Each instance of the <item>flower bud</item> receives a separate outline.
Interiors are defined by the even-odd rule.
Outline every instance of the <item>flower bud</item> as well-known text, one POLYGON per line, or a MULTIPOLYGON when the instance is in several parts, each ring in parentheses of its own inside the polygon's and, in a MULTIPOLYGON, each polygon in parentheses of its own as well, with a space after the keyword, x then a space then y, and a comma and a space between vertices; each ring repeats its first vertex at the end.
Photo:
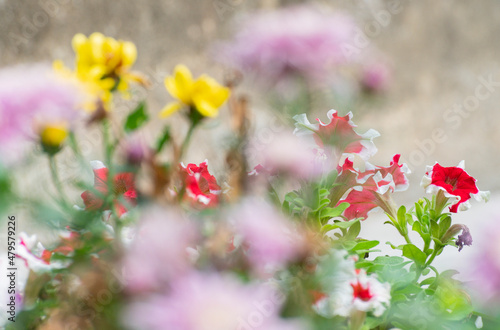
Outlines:
POLYGON ((40 141, 45 152, 51 155, 53 155, 60 151, 62 147, 62 144, 68 135, 68 130, 65 125, 48 125, 43 128, 40 132, 40 141))

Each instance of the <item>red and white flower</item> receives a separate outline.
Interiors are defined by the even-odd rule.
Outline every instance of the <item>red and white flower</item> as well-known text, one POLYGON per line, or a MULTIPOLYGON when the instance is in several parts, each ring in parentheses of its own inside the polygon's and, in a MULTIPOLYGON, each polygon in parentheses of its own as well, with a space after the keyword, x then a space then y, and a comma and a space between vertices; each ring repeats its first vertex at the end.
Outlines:
POLYGON ((105 197, 112 193, 115 198, 113 201, 114 207, 118 215, 121 216, 126 213, 131 206, 135 206, 137 203, 137 192, 135 188, 134 174, 130 172, 117 173, 113 178, 112 185, 112 192, 109 191, 108 182, 108 170, 102 162, 98 161, 90 161, 94 174, 94 191, 88 190, 82 193, 81 196, 85 205, 85 210, 99 210, 103 208, 108 211, 109 207, 104 205, 105 197))
POLYGON ((333 315, 337 315, 346 317, 351 315, 354 311, 372 312, 374 316, 378 317, 382 315, 386 309, 390 304, 391 297, 390 292, 390 284, 379 282, 373 274, 369 276, 362 270, 356 270, 355 276, 341 287, 339 291, 333 294, 330 299, 333 315))
POLYGON ((221 191, 221 187, 219 186, 215 177, 209 173, 208 169, 207 160, 198 165, 194 164, 188 164, 187 166, 181 163, 181 175, 184 181, 185 195, 191 200, 204 206, 213 206, 217 205, 221 191))
POLYGON ((428 166, 427 171, 421 182, 421 186, 425 189, 426 193, 436 194, 440 193, 446 198, 443 203, 443 205, 450 201, 451 204, 449 211, 455 213, 459 210, 464 211, 471 207, 469 200, 472 196, 478 201, 489 201, 490 191, 480 191, 476 185, 476 180, 467 173, 464 169, 464 161, 461 161, 457 167, 444 167, 437 163, 433 166, 428 166))
POLYGON ((342 183, 345 189, 353 187, 345 199, 340 200, 338 203, 346 202, 350 204, 348 208, 344 211, 344 215, 349 219, 360 218, 367 218, 368 212, 377 207, 381 207, 385 212, 392 213, 389 197, 389 193, 407 190, 409 183, 406 174, 411 173, 405 163, 399 165, 400 155, 396 154, 388 167, 379 166, 375 166, 367 162, 365 170, 362 172, 354 168, 353 163, 350 159, 346 159, 343 165, 338 168, 339 172, 338 182, 342 183))
POLYGON ((312 136, 316 144, 320 147, 324 149, 329 145, 333 147, 335 156, 339 158, 344 154, 358 154, 362 159, 366 160, 376 153, 377 149, 373 142, 374 138, 381 135, 375 130, 371 129, 363 134, 359 134, 353 129, 357 127, 352 121, 352 113, 350 112, 344 116, 339 116, 336 110, 331 110, 326 114, 330 121, 329 123, 323 123, 320 119, 316 119, 319 124, 313 124, 309 122, 306 114, 302 114, 294 116, 295 124, 296 128, 293 133, 299 136, 312 136))
POLYGON ((389 284, 379 282, 375 274, 367 275, 365 271, 361 269, 355 269, 355 260, 344 251, 334 251, 326 261, 330 264, 336 264, 335 273, 324 273, 326 269, 319 268, 319 272, 323 273, 322 285, 327 291, 314 295, 314 303, 313 307, 316 312, 321 315, 327 317, 339 316, 348 317, 353 315, 357 312, 371 312, 375 316, 381 316, 390 304, 391 297, 389 284))
POLYGON ((29 236, 23 232, 19 234, 19 238, 17 242, 17 246, 16 257, 24 261, 26 267, 31 270, 35 272, 47 272, 56 269, 65 267, 66 266, 59 262, 49 262, 53 252, 46 249, 37 239, 36 235, 29 236))

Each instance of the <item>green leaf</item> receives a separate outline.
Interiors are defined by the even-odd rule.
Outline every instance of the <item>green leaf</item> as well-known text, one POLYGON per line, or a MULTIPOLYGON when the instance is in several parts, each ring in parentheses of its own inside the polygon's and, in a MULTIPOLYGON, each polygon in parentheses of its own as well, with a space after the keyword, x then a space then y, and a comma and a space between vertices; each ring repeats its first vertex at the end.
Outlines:
POLYGON ((409 243, 410 244, 406 244, 403 248, 403 256, 407 257, 408 259, 412 260, 417 264, 422 266, 425 265, 426 259, 427 258, 426 254, 413 244, 409 243))
POLYGON ((376 263, 386 265, 399 265, 405 262, 404 258, 396 256, 380 256, 376 258, 375 258, 373 262, 376 263))
POLYGON ((404 245, 402 245, 396 246, 391 243, 392 242, 387 241, 386 244, 390 246, 393 250, 394 249, 402 250, 404 245))
POLYGON ((141 102, 132 113, 129 114, 126 120, 124 128, 127 133, 131 132, 137 129, 145 123, 149 118, 148 114, 146 112, 146 106, 145 102, 141 102))
POLYGON ((446 216, 440 221, 439 226, 439 238, 442 238, 449 228, 450 228, 452 219, 451 218, 450 216, 446 216))
POLYGON ((333 208, 332 207, 328 207, 321 210, 320 215, 321 218, 332 218, 340 216, 349 206, 349 203, 344 202, 333 208))
POLYGON ((167 143, 171 140, 171 135, 170 128, 171 127, 167 126, 158 140, 156 146, 156 153, 159 153, 167 143))
POLYGON ((429 285, 433 284, 436 280, 436 277, 431 277, 424 279, 421 283, 420 281, 420 286, 429 285))
POLYGON ((359 221, 358 221, 353 224, 350 227, 347 234, 343 237, 347 240, 353 240, 357 238, 361 230, 361 225, 359 221))
POLYGON ((356 244, 357 245, 352 248, 353 251, 362 250, 369 250, 378 245, 379 243, 380 242, 375 240, 373 241, 363 241, 356 244))

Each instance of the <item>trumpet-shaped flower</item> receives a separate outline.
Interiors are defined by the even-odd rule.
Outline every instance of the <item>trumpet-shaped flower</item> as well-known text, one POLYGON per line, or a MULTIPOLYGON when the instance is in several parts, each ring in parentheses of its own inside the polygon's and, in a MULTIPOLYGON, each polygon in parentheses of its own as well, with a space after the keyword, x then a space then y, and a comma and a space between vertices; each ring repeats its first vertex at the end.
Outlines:
POLYGON ((218 185, 215 177, 209 173, 207 161, 197 164, 189 164, 186 166, 181 163, 181 174, 183 178, 186 196, 191 200, 197 204, 205 207, 207 206, 211 207, 217 205, 219 197, 222 188, 218 185))
POLYGON ((329 123, 323 123, 320 119, 316 119, 319 124, 313 124, 309 122, 306 114, 297 115, 292 118, 296 121, 294 133, 298 136, 308 136, 312 137, 317 145, 322 148, 327 149, 327 146, 332 146, 334 155, 339 158, 343 154, 358 154, 362 159, 366 160, 377 152, 377 149, 373 143, 373 139, 381 135, 375 130, 371 129, 363 134, 359 134, 353 129, 357 127, 352 121, 352 113, 350 112, 345 116, 339 116, 336 110, 331 110, 326 114, 330 121, 329 123))
POLYGON ((393 210, 389 198, 389 194, 396 191, 403 191, 407 189, 409 184, 405 174, 411 173, 406 164, 399 164, 400 154, 394 156, 389 166, 385 167, 372 165, 367 162, 365 171, 361 172, 355 169, 351 161, 347 159, 342 167, 339 167, 340 171, 338 182, 343 184, 337 189, 353 187, 345 199, 339 201, 339 203, 346 202, 350 204, 348 208, 344 211, 344 215, 349 219, 360 218, 367 218, 368 212, 377 207, 381 207, 387 213, 392 214, 393 210))
MULTIPOLYGON (((130 207, 136 205, 137 193, 135 189, 134 176, 132 172, 116 173, 111 184, 112 191, 111 192, 115 198, 113 202, 118 216, 125 214, 130 207), (125 205, 120 199, 121 197, 125 202, 125 205)), ((81 194, 86 210, 98 210, 104 207, 104 202, 106 197, 110 193, 108 185, 108 170, 101 161, 92 161, 91 164, 94 174, 94 191, 88 190, 81 194)), ((105 209, 109 209, 106 205, 105 209)))
POLYGON ((165 79, 165 86, 167 90, 177 101, 167 104, 160 113, 160 117, 166 117, 177 111, 185 105, 195 110, 204 117, 214 117, 218 115, 218 110, 225 102, 229 98, 230 92, 229 88, 223 86, 207 75, 203 75, 194 80, 191 73, 185 65, 177 65, 174 70, 174 75, 170 76, 165 79))
POLYGON ((456 167, 443 167, 437 163, 433 166, 428 166, 427 171, 421 182, 422 187, 424 187, 427 193, 437 193, 441 192, 447 200, 444 202, 451 202, 450 212, 456 213, 458 210, 463 211, 470 208, 469 198, 473 197, 478 201, 488 201, 490 195, 489 191, 479 191, 476 185, 476 180, 467 173, 464 169, 464 160, 456 167))
POLYGON ((314 309, 321 315, 328 317, 337 316, 335 315, 346 317, 352 316, 354 312, 371 312, 375 316, 381 316, 390 304, 391 297, 390 293, 391 289, 389 283, 382 283, 377 279, 375 275, 367 275, 365 271, 361 269, 355 269, 354 260, 350 257, 346 256, 345 252, 334 252, 329 259, 324 259, 330 264, 322 264, 318 269, 318 275, 322 275, 322 286, 327 290, 321 293, 320 299, 314 303, 314 309), (331 269, 332 266, 331 261, 335 266, 333 273, 331 269))

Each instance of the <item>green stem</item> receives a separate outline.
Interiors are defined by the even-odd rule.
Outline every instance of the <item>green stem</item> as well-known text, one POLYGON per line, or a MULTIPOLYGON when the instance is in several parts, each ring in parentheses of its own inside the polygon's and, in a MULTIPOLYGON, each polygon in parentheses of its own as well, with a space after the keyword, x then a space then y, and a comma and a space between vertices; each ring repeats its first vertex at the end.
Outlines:
POLYGON ((111 162, 112 156, 113 146, 111 143, 110 122, 106 119, 102 121, 103 127, 103 144, 105 155, 105 164, 108 168, 110 172, 112 164, 111 162))
POLYGON ((428 267, 433 261, 442 248, 440 245, 439 247, 435 245, 434 250, 430 257, 426 263, 424 267, 424 269, 428 267))
POLYGON ((192 137, 194 130, 197 125, 197 122, 193 121, 192 121, 190 125, 189 129, 185 138, 181 146, 181 148, 179 154, 179 160, 181 160, 183 156, 186 151, 192 137))
POLYGON ((51 172, 52 179, 61 200, 65 207, 67 207, 68 203, 66 199, 66 195, 61 184, 56 164, 54 156, 49 156, 49 165, 51 172))
POLYGON ((81 167, 81 168, 85 168, 87 165, 87 163, 82 154, 77 142, 76 137, 73 131, 69 131, 69 144, 79 163, 81 167))

